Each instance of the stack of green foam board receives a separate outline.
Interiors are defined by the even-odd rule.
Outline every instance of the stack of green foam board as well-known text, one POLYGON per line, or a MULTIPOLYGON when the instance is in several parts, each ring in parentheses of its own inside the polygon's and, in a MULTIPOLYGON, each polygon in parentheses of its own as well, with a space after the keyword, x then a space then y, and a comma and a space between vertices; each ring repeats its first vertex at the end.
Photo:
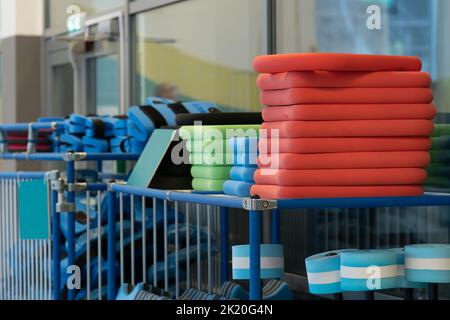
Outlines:
POLYGON ((234 150, 229 150, 227 141, 233 137, 259 136, 260 125, 227 125, 225 126, 185 126, 180 128, 180 136, 183 140, 187 140, 187 149, 190 154, 189 160, 193 166, 191 172, 193 179, 192 185, 193 190, 200 191, 222 192, 225 181, 230 180, 230 171, 234 164, 235 160, 234 150))

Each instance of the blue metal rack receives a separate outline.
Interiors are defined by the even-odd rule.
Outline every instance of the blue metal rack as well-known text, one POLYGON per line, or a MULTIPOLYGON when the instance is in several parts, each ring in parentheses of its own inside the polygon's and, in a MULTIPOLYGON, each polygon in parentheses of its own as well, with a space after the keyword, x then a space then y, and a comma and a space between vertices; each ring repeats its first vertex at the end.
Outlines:
MULTIPOLYGON (((280 210, 287 209, 326 209, 349 208, 404 207, 415 207, 450 206, 450 194, 440 193, 428 193, 420 197, 349 198, 323 199, 267 200, 235 197, 216 194, 173 191, 139 188, 118 183, 104 184, 87 184, 85 191, 108 191, 108 299, 114 299, 116 294, 115 273, 115 258, 114 249, 116 237, 115 223, 117 218, 114 211, 115 201, 115 194, 119 193, 174 202, 182 202, 220 207, 220 244, 221 282, 227 281, 229 276, 228 255, 228 208, 245 209, 249 214, 250 256, 250 300, 261 300, 260 254, 261 234, 261 213, 267 211, 272 211, 272 235, 273 243, 277 244, 281 243, 280 234, 280 210)), ((72 153, 18 153, 14 154, 0 153, 0 159, 11 160, 36 161, 65 161, 66 165, 67 186, 66 197, 67 203, 73 203, 76 190, 72 187, 76 184, 75 177, 75 163, 81 161, 95 161, 100 173, 103 161, 126 160, 135 160, 139 159, 139 154, 100 154, 72 153)), ((58 232, 60 224, 58 206, 58 197, 62 193, 52 189, 52 221, 53 261, 53 271, 54 287, 60 288, 60 241, 58 232)), ((0 125, 0 132, 23 130, 30 130, 59 129, 63 123, 42 123, 11 125, 0 125)), ((68 236, 68 250, 69 264, 75 264, 75 236, 68 236)), ((69 215, 69 226, 70 234, 74 235, 75 221, 75 213, 72 209, 63 213, 69 215)), ((26 173, 22 178, 43 178, 42 173, 26 173)), ((54 299, 61 300, 61 291, 57 289, 54 293, 54 299)), ((3 177, 17 178, 21 173, 14 174, 3 174, 3 177)), ((69 290, 68 299, 75 299, 75 294, 74 290, 69 290)))
MULTIPOLYGON (((272 222, 272 238, 274 243, 280 243, 280 209, 299 209, 356 208, 395 207, 430 206, 450 206, 450 194, 438 194, 430 193, 420 197, 399 197, 365 198, 315 199, 278 200, 278 201, 244 198, 214 194, 199 194, 191 192, 169 191, 139 188, 118 184, 112 184, 109 189, 111 195, 116 192, 176 202, 182 202, 209 205, 221 207, 221 219, 227 222, 227 208, 234 208, 243 209, 249 211, 250 261, 250 300, 261 300, 260 259, 261 229, 261 212, 266 211, 273 211, 272 222)), ((228 243, 227 234, 228 223, 222 223, 221 228, 221 243, 222 279, 226 282, 228 275, 228 257, 226 256, 228 243)), ((108 234, 112 246, 115 242, 115 230, 108 234)), ((110 256, 110 262, 111 270, 114 270, 114 257, 110 256)), ((115 295, 115 288, 111 284, 110 289, 111 298, 115 295)), ((110 219, 114 219, 113 210, 111 209, 110 219)), ((115 220, 111 220, 109 224, 114 226, 115 220)), ((111 275, 111 281, 115 278, 111 275)))

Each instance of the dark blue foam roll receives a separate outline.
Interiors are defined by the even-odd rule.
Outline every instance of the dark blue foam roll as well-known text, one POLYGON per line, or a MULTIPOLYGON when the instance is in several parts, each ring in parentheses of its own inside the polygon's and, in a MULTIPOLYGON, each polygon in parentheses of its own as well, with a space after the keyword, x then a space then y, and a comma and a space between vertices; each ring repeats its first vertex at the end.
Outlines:
POLYGON ((241 181, 237 181, 229 180, 224 183, 224 193, 228 195, 243 197, 250 197, 250 195, 251 187, 255 184, 241 181))
POLYGON ((230 176, 232 180, 236 181, 240 181, 252 183, 254 184, 255 183, 254 179, 254 175, 257 169, 257 166, 248 167, 242 166, 236 166, 231 169, 230 176))

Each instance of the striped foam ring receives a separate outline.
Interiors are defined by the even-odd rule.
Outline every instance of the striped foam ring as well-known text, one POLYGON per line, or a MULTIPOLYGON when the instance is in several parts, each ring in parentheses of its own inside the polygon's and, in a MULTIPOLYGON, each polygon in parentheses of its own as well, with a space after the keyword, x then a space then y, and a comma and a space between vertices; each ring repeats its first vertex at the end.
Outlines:
POLYGON ((407 280, 411 281, 429 283, 450 283, 450 245, 446 244, 425 244, 421 245, 410 245, 405 247, 405 271, 407 280))
MULTIPOLYGON (((260 262, 261 266, 261 279, 278 279, 284 277, 284 258, 283 245, 263 244, 260 246, 261 258, 260 262)), ((250 245, 241 245, 232 247, 232 262, 233 280, 246 280, 250 279, 250 245)))

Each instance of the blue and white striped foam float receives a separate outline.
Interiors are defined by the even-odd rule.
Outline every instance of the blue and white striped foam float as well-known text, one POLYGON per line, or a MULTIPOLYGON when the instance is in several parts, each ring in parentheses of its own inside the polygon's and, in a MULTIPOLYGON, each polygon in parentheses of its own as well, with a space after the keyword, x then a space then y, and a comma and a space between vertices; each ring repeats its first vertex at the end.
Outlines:
MULTIPOLYGON (((284 277, 284 260, 283 247, 282 245, 262 244, 260 248, 261 256, 260 262, 261 266, 261 279, 278 279, 284 277)), ((250 279, 250 245, 242 245, 232 247, 232 264, 233 280, 246 280, 250 279)))
POLYGON ((317 254, 307 258, 305 261, 310 292, 314 294, 333 294, 342 292, 341 287, 341 278, 340 274, 341 260, 341 253, 352 250, 343 250, 333 251, 317 254))
POLYGON ((395 249, 391 249, 396 253, 397 257, 397 266, 398 270, 397 275, 397 288, 412 288, 410 289, 419 288, 426 288, 427 285, 423 283, 418 282, 408 281, 406 277, 405 266, 405 249, 401 248, 397 248, 395 249))
POLYGON ((422 245, 411 245, 405 247, 405 268, 406 276, 409 281, 428 283, 450 283, 450 245, 440 244, 426 244, 422 245))
POLYGON ((424 288, 426 285, 416 282, 408 281, 405 276, 405 265, 404 267, 405 256, 404 249, 400 248, 398 249, 361 251, 353 250, 344 250, 328 252, 315 255, 306 259, 306 265, 310 292, 314 294, 330 294, 339 293, 345 291, 358 291, 377 290, 367 280, 371 279, 375 276, 374 272, 379 271, 380 285, 380 289, 385 289, 393 287, 398 288, 424 288), (345 259, 345 266, 341 266, 341 253, 345 252, 349 253, 345 259), (341 277, 344 278, 344 288, 341 284, 341 277), (393 254, 395 254, 396 259, 396 263, 394 263, 393 254), (394 287, 394 279, 385 279, 388 278, 396 278, 394 287), (361 255, 367 254, 367 259, 361 255))
POLYGON ((397 262, 397 255, 395 251, 391 250, 356 250, 341 253, 341 287, 342 291, 371 291, 396 288, 397 284, 398 271, 397 262))

